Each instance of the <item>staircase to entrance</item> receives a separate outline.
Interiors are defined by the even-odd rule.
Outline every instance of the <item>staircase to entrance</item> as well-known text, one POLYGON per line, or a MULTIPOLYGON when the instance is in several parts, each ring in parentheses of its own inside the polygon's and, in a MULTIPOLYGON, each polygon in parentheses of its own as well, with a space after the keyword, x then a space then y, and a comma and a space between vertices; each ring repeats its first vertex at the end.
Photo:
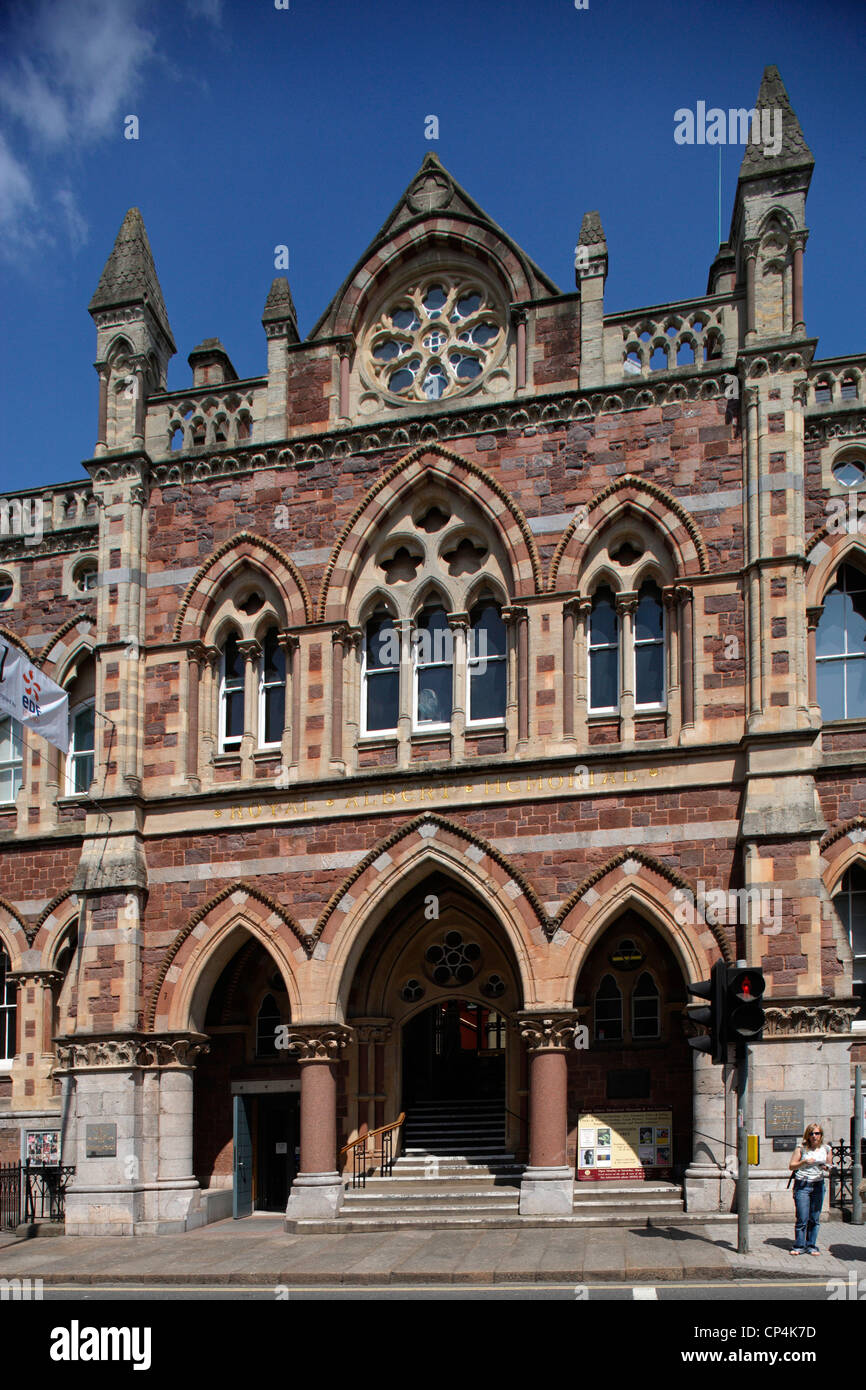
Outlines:
POLYGON ((573 1213, 557 1216, 521 1216, 518 1209, 521 1177, 525 1166, 507 1146, 504 1102, 494 1099, 428 1101, 415 1104, 406 1114, 401 1155, 394 1161, 392 1176, 368 1176, 364 1186, 353 1187, 351 1177, 346 1179, 344 1203, 339 1218, 297 1220, 290 1229, 339 1232, 351 1230, 390 1231, 408 1228, 445 1229, 599 1226, 667 1225, 709 1220, 707 1212, 690 1215, 684 1212, 682 1188, 676 1183, 649 1181, 575 1183, 573 1213))

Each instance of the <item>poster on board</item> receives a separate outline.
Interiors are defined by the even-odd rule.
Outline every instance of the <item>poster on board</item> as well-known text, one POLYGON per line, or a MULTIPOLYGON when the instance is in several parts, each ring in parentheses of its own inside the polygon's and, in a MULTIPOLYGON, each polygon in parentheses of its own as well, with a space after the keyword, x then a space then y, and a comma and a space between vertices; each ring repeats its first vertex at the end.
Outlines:
POLYGON ((643 1179, 650 1175, 657 1177, 669 1176, 672 1163, 672 1113, 670 1109, 607 1112, 579 1116, 576 1174, 579 1181, 643 1179))

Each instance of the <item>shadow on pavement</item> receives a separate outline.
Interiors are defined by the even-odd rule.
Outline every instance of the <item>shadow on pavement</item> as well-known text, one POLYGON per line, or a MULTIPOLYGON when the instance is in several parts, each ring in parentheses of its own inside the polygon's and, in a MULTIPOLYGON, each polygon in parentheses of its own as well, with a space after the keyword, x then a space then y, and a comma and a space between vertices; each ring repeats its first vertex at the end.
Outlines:
POLYGON ((734 1245, 729 1241, 698 1233, 692 1228, 686 1228, 675 1226, 665 1226, 653 1224, 645 1227, 635 1228, 630 1228, 630 1234, 642 1237, 661 1237, 675 1242, 694 1241, 707 1244, 720 1249, 734 1249, 734 1245))

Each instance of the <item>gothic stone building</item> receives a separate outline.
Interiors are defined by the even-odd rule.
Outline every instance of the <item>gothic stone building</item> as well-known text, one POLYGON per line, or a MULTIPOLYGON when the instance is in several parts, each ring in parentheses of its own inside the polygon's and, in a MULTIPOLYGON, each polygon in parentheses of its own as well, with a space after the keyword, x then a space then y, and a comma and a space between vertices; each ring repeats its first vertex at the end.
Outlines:
MULTIPOLYGON (((606 1178, 611 1202, 621 1193, 611 1132, 625 1113, 643 1115, 640 1172, 679 1184, 688 1211, 732 1209, 733 1073, 688 1047, 687 988, 719 959, 764 965, 767 1032, 753 1049, 748 1127, 766 1140, 751 1182, 753 1211, 788 1211, 787 1159, 767 1137, 768 1100, 796 1101, 846 1139, 866 973, 866 549, 857 524, 857 489, 866 477, 866 356, 818 360, 804 320, 805 203, 814 161, 776 69, 766 69, 757 105, 783 113, 782 149, 747 144, 729 230, 700 296, 619 314, 604 311, 608 248, 598 212, 582 219, 573 292, 563 292, 430 156, 303 341, 286 278, 275 278, 264 307, 267 372, 241 381, 216 337, 191 351, 189 385, 168 392, 165 369, 176 349, 141 214, 128 212, 92 301, 99 393, 97 441, 84 480, 17 494, 44 505, 44 535, 0 539, 2 630, 70 694, 69 751, 2 726, 0 1155, 61 1158, 76 1168, 66 1207, 70 1233, 162 1233, 249 1209, 287 1209, 290 1223, 345 1217, 354 1141, 410 1114, 418 1155, 438 1149, 514 1157, 523 1215, 571 1212, 576 1178, 606 1178)), ((367 1140, 373 1167, 387 1140, 367 1140)))

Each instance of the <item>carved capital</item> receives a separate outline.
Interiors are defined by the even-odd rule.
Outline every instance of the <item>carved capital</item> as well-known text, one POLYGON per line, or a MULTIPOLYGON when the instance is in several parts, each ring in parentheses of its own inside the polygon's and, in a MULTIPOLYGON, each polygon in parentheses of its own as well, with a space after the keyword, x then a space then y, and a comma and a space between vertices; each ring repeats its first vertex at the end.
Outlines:
POLYGON ((765 1007, 764 1037, 846 1034, 851 1031, 851 1023, 858 1013, 857 1008, 833 1004, 811 1005, 794 1004, 785 1006, 769 1005, 765 1007))
POLYGON ((237 643, 237 649, 246 662, 258 660, 262 653, 262 648, 260 643, 254 639, 245 639, 237 643))
POLYGON ((340 1053, 352 1040, 353 1033, 351 1029, 342 1025, 330 1024, 301 1026, 297 1028, 289 1027, 285 1045, 287 1050, 295 1054, 297 1060, 301 1063, 332 1061, 338 1060, 340 1053))
POLYGON ((64 978, 63 972, 51 969, 33 968, 7 972, 7 980, 20 988, 26 984, 41 984, 52 988, 62 985, 64 978))
POLYGON ((394 1022, 391 1018, 385 1019, 373 1019, 353 1020, 351 1025, 358 1042, 362 1044, 384 1044, 389 1038, 393 1030, 394 1022))
POLYGON ((503 621, 506 625, 517 624, 528 621, 528 611, 525 607, 513 605, 508 605, 501 608, 501 616, 503 621))
POLYGON ((568 1011, 523 1013, 516 1015, 515 1021, 518 1032, 530 1051, 564 1051, 570 1047, 576 1029, 580 1023, 578 1010, 568 1011))
POLYGON ((446 617, 449 627, 452 631, 467 631, 469 624, 469 616, 467 612, 454 612, 446 614, 446 617))
POLYGON ((615 595, 615 605, 617 612, 620 616, 627 614, 633 614, 636 610, 638 599, 638 595, 637 591, 621 591, 615 595))
POLYGON ((57 1038, 56 1043, 57 1063, 53 1074, 61 1074, 79 1071, 161 1068, 189 1069, 194 1065, 198 1057, 209 1050, 209 1039, 203 1034, 188 1033, 183 1034, 77 1037, 57 1038))
POLYGON ((819 623, 824 610, 822 605, 806 607, 808 630, 813 631, 817 629, 819 623))
POLYGON ((331 632, 332 645, 340 645, 345 647, 348 642, 350 629, 346 623, 339 623, 331 632))

